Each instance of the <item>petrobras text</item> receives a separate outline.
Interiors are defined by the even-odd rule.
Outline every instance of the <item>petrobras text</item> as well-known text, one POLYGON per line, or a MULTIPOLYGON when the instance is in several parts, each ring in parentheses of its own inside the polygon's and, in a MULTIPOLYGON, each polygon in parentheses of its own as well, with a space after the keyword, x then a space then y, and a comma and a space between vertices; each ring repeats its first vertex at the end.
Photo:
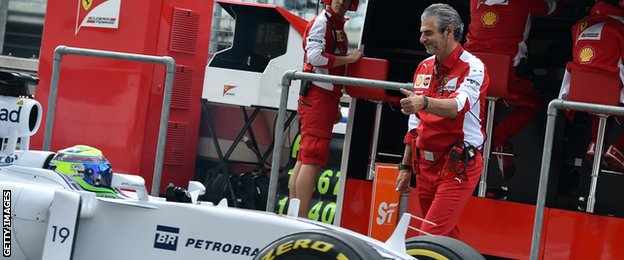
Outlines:
MULTIPOLYGON (((217 241, 192 237, 189 237, 182 241, 185 241, 183 245, 186 248, 197 250, 201 250, 247 256, 254 256, 259 253, 260 248, 243 245, 221 241, 217 241)), ((178 241, 180 241, 180 228, 176 227, 157 225, 154 243, 154 248, 173 251, 178 251, 178 241)))

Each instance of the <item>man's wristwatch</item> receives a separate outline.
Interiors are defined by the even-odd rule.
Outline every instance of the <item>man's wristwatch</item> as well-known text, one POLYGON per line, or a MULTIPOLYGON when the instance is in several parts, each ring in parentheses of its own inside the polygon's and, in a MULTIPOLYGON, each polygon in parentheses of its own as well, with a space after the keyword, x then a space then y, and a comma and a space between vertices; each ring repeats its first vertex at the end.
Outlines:
POLYGON ((412 171, 412 167, 410 165, 404 164, 399 164, 398 167, 399 172, 401 170, 407 170, 412 171))

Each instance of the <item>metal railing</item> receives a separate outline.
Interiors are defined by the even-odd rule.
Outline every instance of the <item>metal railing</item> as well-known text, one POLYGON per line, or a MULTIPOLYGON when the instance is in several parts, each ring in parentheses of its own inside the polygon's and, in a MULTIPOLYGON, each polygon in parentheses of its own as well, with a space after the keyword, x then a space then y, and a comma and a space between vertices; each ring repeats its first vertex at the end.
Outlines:
MULTIPOLYGON (((266 211, 270 212, 274 212, 277 193, 277 184, 279 172, 281 156, 281 148, 283 145, 283 137, 284 125, 286 117, 286 108, 289 90, 292 80, 305 80, 364 87, 375 88, 380 88, 398 91, 402 88, 413 90, 413 83, 401 83, 384 81, 340 76, 322 75, 311 73, 307 73, 294 70, 290 70, 283 73, 281 85, 281 94, 277 118, 275 135, 274 148, 272 160, 266 211)), ((347 172, 341 174, 339 186, 343 191, 347 172)))
POLYGON ((556 99, 549 102, 547 113, 547 120, 544 143, 536 207, 530 257, 531 260, 537 260, 539 255, 544 214, 545 204, 547 193, 550 165, 552 149, 554 137, 555 121, 559 110, 572 110, 588 112, 597 114, 600 118, 598 135, 598 139, 592 171, 590 193, 588 197, 588 212, 593 212, 593 205, 595 202, 595 194, 597 183, 600 159, 606 124, 606 115, 624 115, 624 107, 612 106, 570 101, 565 101, 560 99, 556 99))
POLYGON ((166 66, 166 73, 164 93, 158 135, 156 153, 151 191, 152 196, 158 196, 159 192, 166 139, 167 128, 169 117, 171 96, 175 71, 175 60, 168 56, 155 56, 118 52, 97 50, 71 47, 61 45, 55 48, 47 111, 46 116, 43 146, 43 150, 50 150, 57 97, 61 63, 63 55, 70 55, 85 56, 132 61, 150 63, 161 64, 166 66))

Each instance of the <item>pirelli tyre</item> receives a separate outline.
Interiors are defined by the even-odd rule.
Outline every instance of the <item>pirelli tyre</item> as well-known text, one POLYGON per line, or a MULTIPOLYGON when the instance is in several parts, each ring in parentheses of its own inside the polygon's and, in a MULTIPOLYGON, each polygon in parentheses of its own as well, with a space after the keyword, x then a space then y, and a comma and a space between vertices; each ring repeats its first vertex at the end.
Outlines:
POLYGON ((466 259, 473 260, 486 260, 481 254, 464 242, 449 237, 441 236, 418 236, 408 239, 406 242, 407 253, 412 256, 420 260, 462 260, 466 259))
POLYGON ((367 260, 382 259, 381 255, 374 249, 362 241, 345 234, 330 230, 310 230, 289 234, 273 242, 261 250, 253 259, 256 260, 317 260, 334 259, 339 260, 343 259, 356 260, 367 260))

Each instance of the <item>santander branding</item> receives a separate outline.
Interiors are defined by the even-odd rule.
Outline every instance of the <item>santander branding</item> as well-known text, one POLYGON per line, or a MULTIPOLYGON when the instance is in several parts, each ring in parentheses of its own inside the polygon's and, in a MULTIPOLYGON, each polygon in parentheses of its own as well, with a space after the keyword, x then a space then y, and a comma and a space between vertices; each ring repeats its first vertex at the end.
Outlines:
POLYGON ((0 121, 18 123, 20 122, 20 117, 22 106, 19 106, 17 110, 11 110, 4 108, 0 108, 0 121))

